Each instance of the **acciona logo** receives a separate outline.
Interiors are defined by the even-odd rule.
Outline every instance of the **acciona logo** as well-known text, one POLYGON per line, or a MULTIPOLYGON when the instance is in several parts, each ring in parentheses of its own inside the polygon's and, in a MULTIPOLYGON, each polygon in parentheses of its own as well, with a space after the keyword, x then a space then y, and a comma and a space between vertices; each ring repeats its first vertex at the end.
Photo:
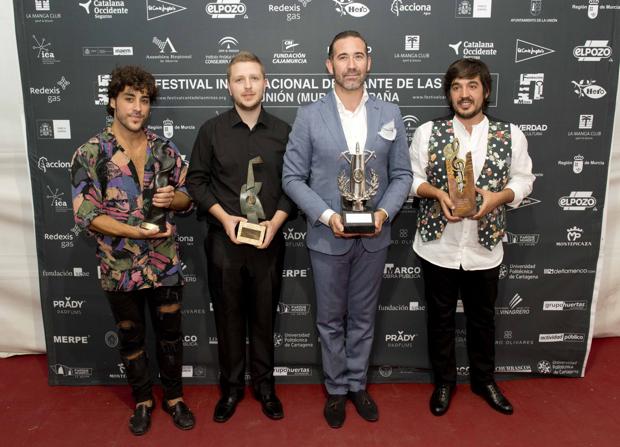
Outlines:
POLYGON ((581 62, 593 62, 600 61, 603 59, 609 59, 612 54, 612 48, 608 44, 609 40, 587 40, 584 45, 575 47, 572 54, 581 62))
POLYGON ((390 7, 390 11, 398 17, 401 13, 417 13, 426 16, 430 16, 432 11, 432 5, 428 3, 419 3, 413 0, 392 0, 390 7))
POLYGON ((335 10, 342 16, 349 16, 357 18, 366 16, 370 11, 369 7, 362 3, 351 0, 332 0, 335 4, 335 10))
POLYGON ((593 192, 591 191, 572 191, 569 196, 565 196, 561 197, 558 201, 558 205, 565 211, 583 211, 587 209, 595 208, 597 202, 596 198, 592 196, 593 192))
POLYGON ((206 8, 205 6, 206 13, 215 19, 229 19, 241 16, 247 17, 246 13, 247 11, 247 5, 239 0, 218 0, 214 2, 207 3, 206 8))

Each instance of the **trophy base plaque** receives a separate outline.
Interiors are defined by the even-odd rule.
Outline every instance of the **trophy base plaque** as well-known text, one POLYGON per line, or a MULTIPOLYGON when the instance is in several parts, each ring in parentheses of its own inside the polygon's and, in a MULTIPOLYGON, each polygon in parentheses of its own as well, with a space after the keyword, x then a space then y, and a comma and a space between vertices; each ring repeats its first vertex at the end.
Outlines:
POLYGON ((346 211, 342 211, 341 215, 344 228, 344 233, 356 233, 371 234, 375 232, 374 215, 373 211, 356 211, 348 210, 346 211))
POLYGON ((263 243, 266 231, 266 227, 261 225, 248 222, 239 222, 237 232, 237 240, 243 243, 253 245, 258 247, 263 243))
POLYGON ((471 152, 467 152, 465 161, 459 159, 455 156, 446 162, 446 168, 448 176, 448 190, 449 196, 455 207, 451 214, 456 217, 470 217, 476 214, 477 210, 475 194, 475 186, 472 161, 471 152))
POLYGON ((477 208, 475 200, 475 196, 464 197, 462 196, 454 197, 450 196, 451 199, 455 207, 452 211, 452 215, 456 217, 470 217, 476 214, 477 208))
POLYGON ((166 231, 166 227, 165 222, 161 225, 156 223, 146 222, 147 221, 140 223, 140 228, 147 230, 157 229, 161 232, 165 232, 166 231))

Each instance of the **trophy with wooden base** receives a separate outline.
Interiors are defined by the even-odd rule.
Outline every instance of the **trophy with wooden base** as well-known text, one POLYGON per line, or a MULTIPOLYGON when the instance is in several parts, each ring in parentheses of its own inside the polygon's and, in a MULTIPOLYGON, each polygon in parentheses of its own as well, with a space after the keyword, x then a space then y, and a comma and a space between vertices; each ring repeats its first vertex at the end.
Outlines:
POLYGON ((369 234, 375 232, 374 211, 366 207, 366 202, 376 194, 379 186, 379 177, 373 169, 369 169, 369 179, 366 178, 366 163, 372 158, 376 158, 375 151, 361 150, 358 143, 354 153, 347 152, 342 152, 341 157, 347 160, 351 166, 351 172, 348 178, 343 170, 338 177, 338 185, 340 193, 342 197, 342 208, 341 215, 345 233, 358 233, 369 234))
POLYGON ((152 149, 153 156, 159 163, 159 168, 154 175, 154 187, 145 194, 144 200, 150 199, 150 206, 145 214, 144 220, 139 226, 144 229, 151 230, 156 228, 161 232, 166 232, 166 209, 152 205, 152 199, 158 188, 167 186, 170 173, 175 168, 175 162, 174 158, 169 157, 165 149, 163 144, 159 143, 152 149))
POLYGON ((262 186, 262 182, 254 182, 254 176, 253 165, 263 163, 263 159, 259 156, 249 160, 246 184, 242 185, 240 196, 240 202, 241 212, 249 219, 245 222, 239 222, 237 232, 237 240, 244 243, 256 246, 262 245, 265 235, 266 227, 259 224, 259 219, 265 219, 264 211, 258 195, 262 186))
POLYGON ((475 197, 475 186, 471 151, 467 152, 464 160, 458 158, 459 146, 459 140, 455 138, 452 142, 444 147, 444 153, 446 161, 446 168, 448 180, 448 190, 449 196, 455 207, 452 211, 452 215, 458 217, 470 217, 476 214, 477 209, 475 197))

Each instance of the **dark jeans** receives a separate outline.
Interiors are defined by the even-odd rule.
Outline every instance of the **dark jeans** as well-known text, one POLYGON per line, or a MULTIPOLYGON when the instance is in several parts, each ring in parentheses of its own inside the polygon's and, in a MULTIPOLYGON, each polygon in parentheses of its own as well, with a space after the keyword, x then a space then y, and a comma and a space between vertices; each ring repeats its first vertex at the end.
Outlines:
POLYGON ((131 386, 133 398, 137 403, 152 399, 152 380, 148 366, 148 360, 145 348, 145 304, 147 302, 156 339, 156 351, 165 400, 171 400, 182 396, 182 356, 183 352, 181 322, 181 312, 182 290, 181 286, 144 289, 130 292, 106 292, 118 329, 120 353, 122 361, 125 366, 128 381, 131 386))
POLYGON ((436 384, 456 384, 455 333, 455 319, 457 300, 462 299, 466 321, 466 338, 470 369, 470 379, 472 383, 483 385, 494 381, 495 353, 495 310, 499 273, 499 267, 486 270, 466 271, 462 269, 452 269, 440 267, 422 259, 426 300, 428 312, 428 329, 429 355, 436 384))
POLYGON ((260 394, 270 393, 274 386, 273 370, 274 366, 274 352, 273 337, 277 304, 280 296, 284 250, 284 241, 280 231, 274 238, 268 248, 259 250, 248 244, 237 245, 231 242, 225 232, 211 225, 205 243, 208 272, 208 284, 213 305, 218 341, 218 354, 222 395, 235 394, 239 396, 243 394, 245 385, 246 353, 246 331, 249 342, 249 356, 250 374, 254 390, 260 394))

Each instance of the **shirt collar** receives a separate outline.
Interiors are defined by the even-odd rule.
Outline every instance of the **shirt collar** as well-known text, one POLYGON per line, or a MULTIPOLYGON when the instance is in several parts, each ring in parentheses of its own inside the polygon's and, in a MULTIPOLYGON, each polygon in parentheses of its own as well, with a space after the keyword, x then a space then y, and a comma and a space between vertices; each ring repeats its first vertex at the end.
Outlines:
POLYGON ((363 95, 359 105, 353 112, 347 110, 334 89, 333 92, 336 99, 336 104, 339 115, 347 112, 354 115, 358 113, 365 105, 369 98, 368 92, 364 86, 363 95))
MULTIPOLYGON (((457 129, 463 132, 467 132, 467 131, 464 125, 455 115, 453 118, 453 126, 457 129)), ((482 128, 486 125, 488 125, 488 119, 486 115, 483 115, 483 120, 479 122, 479 123, 472 126, 472 131, 478 128, 482 128)))
MULTIPOLYGON (((112 131, 111 125, 104 129, 100 135, 100 139, 104 142, 113 142, 116 146, 116 138, 112 131)), ((160 136, 145 127, 143 130, 145 133, 148 142, 150 143, 156 140, 164 140, 160 136)))
MULTIPOLYGON (((230 124, 232 128, 243 122, 237 111, 234 105, 230 111, 230 124)), ((269 116, 261 106, 261 110, 256 124, 261 124, 265 127, 269 127, 269 116)))

